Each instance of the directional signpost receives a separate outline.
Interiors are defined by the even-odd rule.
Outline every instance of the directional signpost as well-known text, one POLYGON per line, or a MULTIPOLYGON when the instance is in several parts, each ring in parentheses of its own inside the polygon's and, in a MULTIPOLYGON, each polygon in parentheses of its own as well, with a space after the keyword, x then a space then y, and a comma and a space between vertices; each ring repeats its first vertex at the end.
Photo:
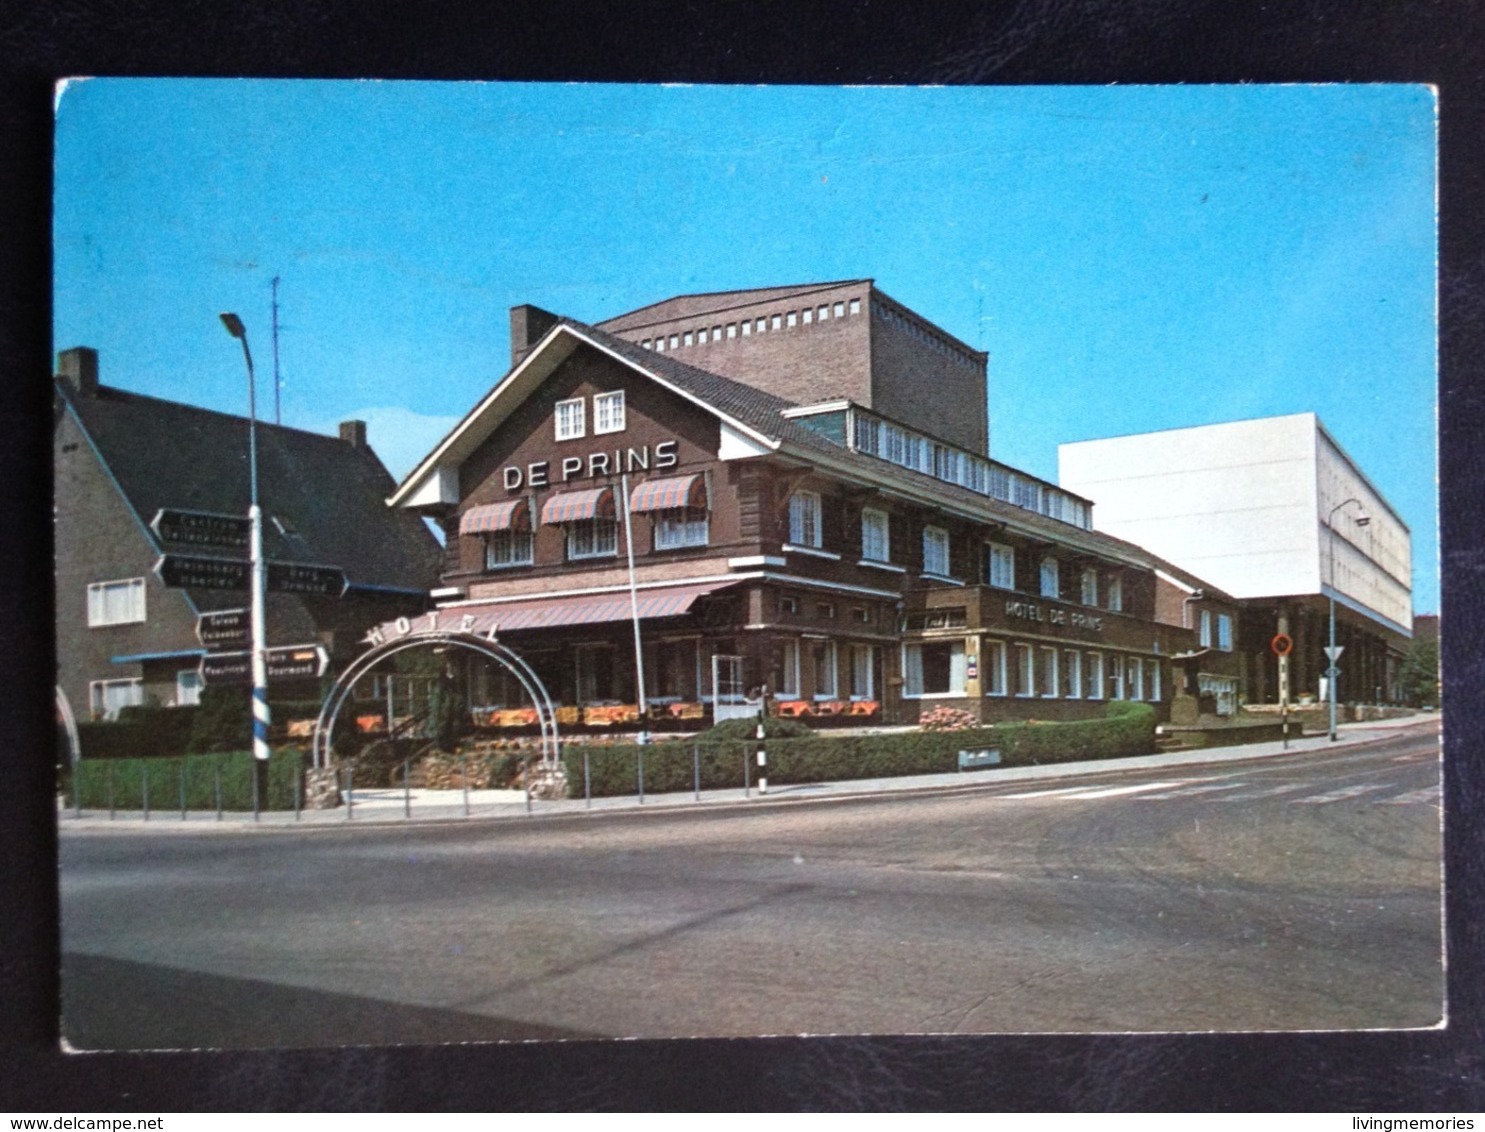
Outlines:
MULTIPOLYGON (((313 643, 303 645, 271 648, 267 650, 267 674, 270 679, 316 678, 324 673, 329 664, 329 654, 322 644, 313 643)), ((209 653, 202 659, 200 670, 203 682, 208 685, 248 685, 252 683, 250 649, 241 651, 209 653)))
MULTIPOLYGON (((251 567, 249 561, 211 556, 165 553, 156 564, 156 572, 166 586, 176 588, 247 590, 251 583, 251 567)), ((269 561, 267 565, 267 591, 338 597, 342 596, 348 585, 343 569, 334 566, 269 561)))
POLYGON ((203 612, 198 617, 197 633, 200 644, 209 649, 250 649, 251 638, 250 611, 245 608, 203 612))
POLYGON ((245 516, 176 509, 160 509, 149 525, 163 541, 226 549, 247 550, 249 541, 249 521, 245 516))
POLYGON ((348 585, 343 569, 333 566, 268 561, 267 566, 267 591, 272 592, 283 592, 324 596, 339 597, 343 595, 348 585))

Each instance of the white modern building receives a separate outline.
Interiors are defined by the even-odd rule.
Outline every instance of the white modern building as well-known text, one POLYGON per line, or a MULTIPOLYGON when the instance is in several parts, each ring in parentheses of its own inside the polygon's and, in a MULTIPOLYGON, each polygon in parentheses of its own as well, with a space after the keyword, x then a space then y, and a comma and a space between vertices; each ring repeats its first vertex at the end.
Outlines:
POLYGON ((1095 527, 1149 549, 1242 600, 1244 610, 1246 696, 1257 703, 1276 699, 1277 681, 1268 643, 1277 632, 1286 631, 1294 641, 1291 695, 1320 694, 1331 599, 1336 607, 1338 643, 1345 647, 1337 689, 1343 700, 1373 702, 1397 699, 1396 668, 1412 632, 1410 532, 1408 526, 1312 412, 1059 445, 1060 486, 1094 501, 1095 527))

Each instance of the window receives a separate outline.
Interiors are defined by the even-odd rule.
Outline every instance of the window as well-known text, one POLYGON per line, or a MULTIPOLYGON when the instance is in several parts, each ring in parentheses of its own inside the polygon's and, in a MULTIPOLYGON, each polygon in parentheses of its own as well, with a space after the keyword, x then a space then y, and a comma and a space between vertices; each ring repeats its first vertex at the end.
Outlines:
POLYGON ((712 342, 719 342, 722 338, 723 327, 719 325, 712 328, 712 342))
POLYGON ((1055 557, 1047 557, 1042 560, 1040 566, 1040 593, 1043 598, 1060 599, 1060 590, 1059 563, 1055 557))
POLYGON ((963 640, 928 642, 904 645, 904 697, 918 697, 928 695, 963 695, 965 687, 965 654, 963 640))
POLYGON ((689 330, 684 332, 683 337, 683 344, 688 347, 692 346, 694 343, 694 332, 689 330))
POLYGON ((580 438, 586 436, 585 419, 585 401, 581 398, 557 402, 555 409, 555 439, 560 440, 580 438))
POLYGON ((1110 655, 1107 659, 1108 682, 1110 698, 1117 700, 1125 700, 1125 680, 1124 659, 1121 655, 1110 655))
POLYGON ((580 644, 574 647, 575 683, 578 701, 582 703, 618 699, 615 679, 614 648, 605 644, 580 644))
POLYGON ((770 329, 777 330, 782 327, 782 316, 778 314, 773 314, 770 318, 770 329))
POLYGON ((1122 577, 1115 575, 1108 579, 1107 588, 1107 609, 1113 612, 1121 612, 1123 608, 1122 585, 1122 577))
POLYGON ((1040 695, 1044 698, 1056 698, 1059 693, 1058 664, 1058 651, 1055 647, 1047 646, 1040 647, 1039 686, 1040 695))
POLYGON ((816 618, 819 620, 834 620, 836 617, 836 607, 834 603, 830 602, 818 602, 816 606, 816 618))
POLYGON ((1014 694, 1019 697, 1029 697, 1035 695, 1035 657, 1031 646, 1016 643, 1013 647, 1014 655, 1014 694))
POLYGON ((849 300, 849 313, 852 315, 856 315, 860 313, 860 298, 853 298, 849 300))
POLYGON ((797 311, 788 311, 786 314, 786 325, 791 328, 795 326, 797 322, 797 311))
POLYGON ((595 395, 593 399, 594 413, 594 435, 624 431, 625 427, 625 395, 623 390, 595 395))
POLYGON ((90 712, 95 718, 116 719, 122 707, 143 704, 142 679, 128 679, 93 681, 90 685, 90 712))
POLYGON ((176 706, 190 706, 199 704, 203 683, 201 675, 198 669, 186 669, 177 671, 176 682, 176 693, 175 702, 176 706))
POLYGON ((822 544, 821 515, 821 500, 818 493, 801 491, 791 496, 789 508, 789 539, 791 543, 800 546, 819 548, 822 544))
POLYGON ((1150 701, 1159 702, 1162 698, 1162 666, 1160 661, 1156 660, 1151 662, 1149 667, 1150 683, 1150 701))
POLYGON ((870 607, 864 606, 860 606, 852 608, 852 619, 855 623, 868 624, 872 623, 872 611, 870 607))
POLYGON ((617 554, 617 524, 614 519, 593 518, 574 521, 566 526, 568 559, 574 559, 612 556, 617 554))
POLYGON ((774 694, 778 698, 796 698, 799 694, 799 642, 794 640, 781 640, 775 642, 772 660, 772 677, 774 694))
POLYGON ((1144 668, 1142 659, 1137 657, 1129 657, 1126 668, 1127 684, 1127 698, 1136 701, 1144 699, 1144 668))
POLYGON ((1067 699, 1082 699, 1081 659, 1083 654, 1076 650, 1066 650, 1063 655, 1063 660, 1061 676, 1063 697, 1067 699))
POLYGON ((708 513, 704 510, 681 508, 656 512, 654 528, 654 546, 656 550, 666 550, 707 545, 709 540, 708 513))
POLYGON ((805 308, 802 312, 802 322, 807 325, 812 323, 813 317, 813 308, 805 308))
POLYGON ((1104 683, 1105 675, 1103 654, 1095 652, 1087 652, 1086 657, 1087 666, 1085 683, 1087 699, 1100 700, 1104 698, 1104 683))
POLYGON ((862 544, 861 557, 866 560, 881 562, 890 562, 889 518, 886 512, 870 508, 862 510, 862 544))
POLYGON ((707 329, 704 327, 697 332, 697 340, 698 344, 706 344, 708 340, 708 334, 707 329))
POLYGON ((666 348, 666 340, 662 337, 661 337, 654 340, 654 349, 659 352, 664 352, 666 348))
POLYGON ((842 318, 845 314, 845 307, 843 302, 835 302, 833 305, 833 314, 835 318, 842 318))
POLYGON ((740 330, 742 337, 750 336, 752 332, 753 323, 751 319, 745 320, 740 324, 740 330))
POLYGON ((950 568, 949 535, 943 529, 935 527, 925 527, 923 534, 923 573, 948 577, 950 568))
POLYGON ((700 698, 699 681, 699 641, 694 639, 660 641, 655 648, 655 662, 653 668, 654 694, 658 699, 679 702, 693 702, 700 698))
POLYGON ((673 350, 677 348, 681 342, 678 334, 671 334, 669 338, 669 347, 673 350))
POLYGON ((813 641, 811 647, 811 655, 814 678, 814 696, 816 700, 833 700, 838 698, 837 663, 837 653, 835 641, 813 641))
POLYGON ((1212 616, 1210 611, 1204 609, 1199 612, 1199 646, 1205 648, 1210 648, 1212 644, 1212 616))
POLYGON ((781 614, 788 615, 798 615, 799 611, 799 600, 797 595, 781 595, 779 601, 781 614))
POLYGON ((533 564, 533 532, 507 529, 490 532, 486 538, 485 569, 498 569, 533 564))
POLYGON ((981 655, 982 673, 981 678, 984 695, 1006 696, 1006 645, 1000 641, 987 641, 982 644, 981 655))
POLYGON ((1217 616, 1217 647, 1223 651, 1233 651, 1232 626, 1232 620, 1229 614, 1222 613, 1217 616))
POLYGON ((728 323, 726 327, 726 337, 729 339, 733 339, 737 337, 738 329, 738 323, 728 323))
POLYGON ((874 700, 876 651, 876 646, 857 644, 850 646, 848 657, 848 687, 850 697, 854 700, 874 700))
POLYGON ((987 581, 992 586, 1005 589, 1015 589, 1015 557, 1013 548, 997 543, 988 544, 989 551, 987 581))
POLYGON ((143 577, 125 580, 96 583, 88 585, 88 626, 93 627, 142 622, 146 621, 145 608, 145 582, 143 577))
POLYGON ((1086 606, 1098 606, 1098 571, 1094 568, 1085 568, 1081 575, 1081 602, 1086 606))
POLYGON ((817 321, 824 321, 828 319, 830 310, 829 305, 819 305, 817 312, 817 321))

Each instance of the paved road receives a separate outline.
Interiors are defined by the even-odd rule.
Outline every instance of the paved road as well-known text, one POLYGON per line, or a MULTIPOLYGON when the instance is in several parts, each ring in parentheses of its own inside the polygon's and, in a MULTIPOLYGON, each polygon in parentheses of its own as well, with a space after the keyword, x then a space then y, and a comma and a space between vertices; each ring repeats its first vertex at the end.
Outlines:
POLYGON ((131 832, 94 828, 63 834, 64 1033, 78 1048, 344 1044, 603 1036, 1381 1028, 1433 1026, 1442 1018, 1439 773, 1436 723, 1357 746, 1206 766, 1129 769, 948 792, 403 827, 131 832))

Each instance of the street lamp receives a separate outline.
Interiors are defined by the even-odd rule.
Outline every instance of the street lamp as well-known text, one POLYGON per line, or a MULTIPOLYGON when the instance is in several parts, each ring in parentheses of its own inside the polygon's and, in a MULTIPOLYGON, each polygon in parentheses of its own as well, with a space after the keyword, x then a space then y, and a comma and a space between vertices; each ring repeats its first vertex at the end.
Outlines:
POLYGON ((238 314, 223 311, 219 317, 229 334, 241 342, 248 374, 249 408, 250 505, 248 513, 250 533, 250 582, 251 659, 255 814, 266 801, 271 716, 267 698, 266 634, 265 608, 266 576, 262 542, 262 517, 258 499, 257 432, 254 369, 245 327, 238 314))
POLYGON ((1329 646, 1326 651, 1328 661, 1327 676, 1327 695, 1329 711, 1329 742, 1337 741, 1337 679, 1339 672, 1336 664, 1339 654, 1336 643, 1335 587, 1334 574, 1334 543, 1335 535, 1332 521, 1336 513, 1350 504, 1356 504, 1358 510, 1354 522, 1357 527, 1365 527, 1371 522, 1359 499, 1351 497, 1334 506, 1326 517, 1325 523, 1328 533, 1329 591, 1329 646))

